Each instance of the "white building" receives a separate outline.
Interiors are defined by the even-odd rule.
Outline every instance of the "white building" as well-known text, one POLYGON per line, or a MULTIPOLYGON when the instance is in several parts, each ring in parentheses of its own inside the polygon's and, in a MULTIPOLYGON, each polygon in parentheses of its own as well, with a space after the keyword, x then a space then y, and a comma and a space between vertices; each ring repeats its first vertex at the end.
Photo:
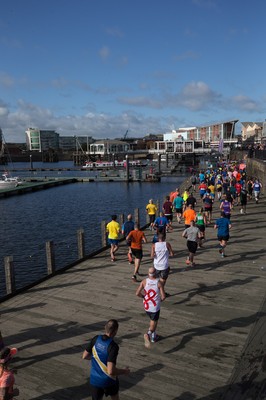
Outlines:
POLYGON ((102 156, 110 154, 125 153, 127 153, 130 149, 130 144, 123 141, 118 140, 114 140, 104 139, 106 140, 101 140, 94 143, 89 146, 90 155, 91 154, 93 154, 102 156))

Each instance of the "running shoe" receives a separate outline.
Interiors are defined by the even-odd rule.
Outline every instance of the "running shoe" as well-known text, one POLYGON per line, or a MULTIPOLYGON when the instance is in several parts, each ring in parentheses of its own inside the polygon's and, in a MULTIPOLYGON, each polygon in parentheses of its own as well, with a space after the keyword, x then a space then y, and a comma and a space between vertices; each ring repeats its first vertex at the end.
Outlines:
POLYGON ((133 275, 132 277, 132 281, 137 282, 137 278, 136 275, 133 275))
POLYGON ((185 264, 190 265, 190 261, 187 257, 186 262, 187 263, 185 264))
POLYGON ((154 343, 158 341, 159 339, 159 337, 156 333, 153 337, 153 334, 151 338, 151 343, 154 343))

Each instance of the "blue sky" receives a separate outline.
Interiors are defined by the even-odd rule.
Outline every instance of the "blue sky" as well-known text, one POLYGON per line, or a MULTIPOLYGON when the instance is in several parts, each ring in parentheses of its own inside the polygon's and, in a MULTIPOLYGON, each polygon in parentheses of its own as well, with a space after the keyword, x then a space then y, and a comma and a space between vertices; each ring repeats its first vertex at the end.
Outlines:
POLYGON ((242 121, 262 121, 266 118, 265 109, 266 102, 265 41, 266 26, 265 22, 266 4, 263 0, 54 0, 9 0, 1 3, 0 28, 0 124, 7 142, 24 142, 26 128, 53 129, 62 135, 88 135, 97 138, 122 138, 127 130, 130 137, 140 137, 152 133, 163 133, 186 126, 197 126, 225 120, 238 119, 242 121))

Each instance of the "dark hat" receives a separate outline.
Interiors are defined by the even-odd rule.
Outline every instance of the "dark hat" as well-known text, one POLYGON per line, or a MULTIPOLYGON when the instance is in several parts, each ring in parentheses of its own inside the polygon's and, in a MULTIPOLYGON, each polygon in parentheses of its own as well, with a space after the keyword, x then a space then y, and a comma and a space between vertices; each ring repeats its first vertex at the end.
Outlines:
POLYGON ((6 364, 10 359, 16 355, 18 351, 17 348, 12 348, 7 347, 3 348, 0 354, 0 364, 6 364))

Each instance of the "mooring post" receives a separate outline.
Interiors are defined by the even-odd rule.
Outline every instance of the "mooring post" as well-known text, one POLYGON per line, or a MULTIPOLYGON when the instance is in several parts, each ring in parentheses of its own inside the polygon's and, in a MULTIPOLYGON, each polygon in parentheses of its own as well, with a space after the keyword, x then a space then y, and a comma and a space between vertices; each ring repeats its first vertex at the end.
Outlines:
POLYGON ((119 221, 118 221, 120 225, 120 229, 122 229, 123 223, 124 225, 125 218, 124 214, 120 214, 119 217, 119 221))
POLYGON ((107 226, 106 221, 102 221, 101 224, 101 229, 102 243, 102 247, 106 247, 107 245, 107 239, 106 224, 107 226))
POLYGON ((135 223, 139 223, 140 221, 140 217, 139 208, 135 208, 134 211, 134 219, 135 223))
POLYGON ((159 198, 156 203, 157 211, 156 212, 156 216, 159 216, 160 214, 160 203, 159 198))
POLYGON ((16 289, 15 284, 15 274, 14 269, 13 256, 8 256, 4 258, 5 271, 6 287, 6 292, 7 294, 11 294, 15 292, 16 289))
POLYGON ((46 253, 47 267, 47 271, 48 275, 54 273, 55 269, 55 263, 54 246, 54 242, 52 241, 47 241, 46 244, 46 253))
POLYGON ((80 228, 77 232, 78 248, 78 258, 79 260, 84 258, 85 256, 85 240, 84 229, 80 228))

